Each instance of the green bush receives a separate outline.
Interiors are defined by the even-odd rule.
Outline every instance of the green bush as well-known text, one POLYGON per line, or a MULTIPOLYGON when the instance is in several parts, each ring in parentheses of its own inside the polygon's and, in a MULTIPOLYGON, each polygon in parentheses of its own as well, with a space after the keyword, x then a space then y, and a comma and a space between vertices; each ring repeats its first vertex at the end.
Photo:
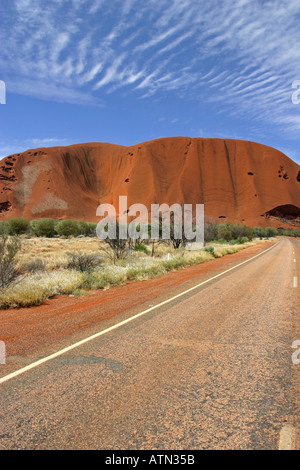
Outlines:
POLYGON ((218 227, 218 238, 221 239, 225 240, 227 242, 231 239, 233 239, 234 238, 232 233, 230 224, 228 223, 223 223, 225 224, 220 224, 218 227))
POLYGON ((136 246, 135 244, 134 251, 144 252, 145 254, 149 254, 149 252, 146 246, 142 244, 137 244, 136 246))
POLYGON ((50 238, 56 235, 54 225, 55 227, 55 223, 54 219, 49 218, 45 218, 45 219, 32 220, 30 223, 30 227, 32 231, 36 236, 41 237, 46 237, 50 238))
POLYGON ((78 221, 80 222, 77 222, 78 229, 78 233, 79 235, 90 236, 96 236, 96 228, 97 224, 83 221, 78 221))
POLYGON ((208 246, 204 248, 204 251, 211 253, 213 256, 214 252, 214 247, 212 246, 208 246))
POLYGON ((245 237, 241 237, 238 239, 238 243, 241 244, 247 243, 249 241, 248 237, 244 236, 245 237))
POLYGON ((265 229, 262 227, 254 227, 254 236, 259 238, 261 239, 265 237, 266 236, 265 233, 265 229))
POLYGON ((79 233, 78 222, 73 220, 60 220, 55 226, 55 231, 60 235, 66 237, 77 236, 79 233))
POLYGON ((246 226, 242 224, 239 224, 228 222, 225 223, 218 226, 218 238, 224 240, 228 242, 232 240, 239 240, 244 237, 247 237, 248 241, 253 239, 254 235, 254 230, 250 227, 246 226))
POLYGON ((12 235, 18 235, 26 233, 29 227, 29 220, 21 217, 19 218, 12 218, 8 221, 9 229, 9 233, 12 235))
POLYGON ((278 235, 278 230, 276 228, 272 227, 268 227, 265 229, 266 237, 274 237, 278 235))

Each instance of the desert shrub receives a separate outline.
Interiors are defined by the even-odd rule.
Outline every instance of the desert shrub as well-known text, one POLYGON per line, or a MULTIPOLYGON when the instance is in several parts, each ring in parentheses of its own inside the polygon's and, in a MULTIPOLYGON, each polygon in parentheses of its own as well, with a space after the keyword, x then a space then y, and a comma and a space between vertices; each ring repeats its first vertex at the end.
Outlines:
POLYGON ((1 220, 0 223, 0 235, 8 234, 9 232, 9 225, 7 221, 1 220))
POLYGON ((29 220, 21 217, 19 218, 12 218, 8 221, 9 229, 9 233, 12 235, 18 235, 26 233, 29 227, 29 220))
POLYGON ((99 255, 92 253, 74 252, 67 253, 69 259, 68 260, 67 269, 74 269, 78 271, 85 272, 90 272, 102 263, 102 259, 99 255))
POLYGON ((238 240, 242 238, 247 236, 248 240, 252 240, 254 236, 254 232, 253 228, 247 226, 242 224, 238 224, 229 222, 225 222, 225 223, 219 225, 217 229, 217 236, 216 238, 222 239, 228 242, 232 240, 238 240))
POLYGON ((0 288, 4 288, 8 286, 14 282, 19 276, 19 272, 15 258, 17 254, 21 247, 20 240, 16 237, 11 238, 6 234, 0 236, 0 288))
POLYGON ((79 221, 78 223, 77 221, 78 229, 78 235, 80 235, 94 237, 96 236, 96 228, 97 224, 95 223, 87 222, 83 221, 79 221))
POLYGON ((229 223, 223 223, 225 224, 220 224, 218 227, 218 238, 221 239, 222 239, 228 242, 229 240, 233 238, 231 228, 229 223))
POLYGON ((79 232, 78 231, 78 222, 73 220, 60 220, 55 226, 55 231, 60 235, 66 237, 77 236, 79 232))
POLYGON ((278 230, 276 228, 270 227, 266 227, 265 230, 265 235, 267 238, 272 237, 274 237, 278 235, 278 230))
POLYGON ((211 224, 206 224, 204 227, 204 238, 206 242, 209 242, 217 239, 218 235, 218 226, 217 224, 209 223, 211 224))
POLYGON ((46 262, 40 259, 41 258, 35 258, 37 259, 30 260, 26 262, 23 262, 20 266, 20 271, 23 272, 28 272, 32 273, 46 270, 46 262))
POLYGON ((32 231, 36 236, 41 237, 47 237, 51 238, 51 237, 55 236, 56 233, 54 227, 55 223, 54 219, 48 218, 43 218, 45 219, 32 220, 30 223, 30 227, 32 231))
POLYGON ((272 227, 254 227, 253 232, 254 236, 261 238, 259 239, 273 237, 278 235, 279 233, 277 229, 272 227))
POLYGON ((243 244, 249 241, 248 237, 244 236, 242 237, 241 237, 238 239, 238 243, 241 244, 243 244))
POLYGON ((214 247, 212 246, 208 246, 204 248, 204 251, 211 253, 213 256, 214 252, 214 247))
POLYGON ((252 227, 244 226, 243 233, 242 231, 242 236, 248 238, 248 241, 252 241, 254 237, 254 229, 252 227))
POLYGON ((77 224, 77 233, 81 235, 86 235, 88 230, 88 223, 84 221, 78 221, 77 224))
POLYGON ((145 254, 149 254, 149 252, 147 248, 144 244, 137 244, 136 246, 135 244, 134 251, 144 252, 145 254))
POLYGON ((88 232, 88 236, 95 237, 96 237, 96 231, 97 223, 89 222, 88 223, 88 227, 89 231, 88 232))
POLYGON ((126 239, 121 238, 121 227, 118 221, 116 224, 115 238, 106 238, 103 240, 106 245, 108 245, 108 249, 111 250, 107 252, 108 256, 110 256, 115 264, 116 264, 116 260, 120 260, 124 259, 127 255, 128 254, 129 240, 128 238, 126 239))
POLYGON ((254 227, 253 232, 254 230, 254 236, 259 238, 261 239, 265 237, 266 236, 265 233, 265 229, 262 227, 254 227))

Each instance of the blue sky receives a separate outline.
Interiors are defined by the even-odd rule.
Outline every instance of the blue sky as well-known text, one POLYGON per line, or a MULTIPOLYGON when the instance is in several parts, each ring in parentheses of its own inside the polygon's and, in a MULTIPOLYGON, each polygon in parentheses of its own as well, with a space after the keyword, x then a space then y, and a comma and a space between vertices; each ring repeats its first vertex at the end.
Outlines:
POLYGON ((161 137, 177 136, 233 138, 251 140, 278 148, 300 164, 300 104, 292 104, 292 83, 300 78, 300 0, 18 0, 0 0, 0 79, 6 83, 6 104, 0 106, 0 157, 35 147, 61 145, 85 142, 108 142, 125 145, 131 145, 161 137))

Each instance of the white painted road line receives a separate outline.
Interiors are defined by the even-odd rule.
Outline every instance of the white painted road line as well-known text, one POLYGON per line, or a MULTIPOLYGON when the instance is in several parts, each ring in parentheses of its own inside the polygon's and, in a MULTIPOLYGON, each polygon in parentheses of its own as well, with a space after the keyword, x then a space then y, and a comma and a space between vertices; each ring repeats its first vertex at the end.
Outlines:
POLYGON ((298 284, 298 279, 296 275, 293 279, 293 287, 296 288, 297 288, 298 284))
POLYGON ((27 366, 0 378, 0 384, 1 384, 24 373, 64 354, 78 347, 126 324, 176 299, 210 282, 239 267, 264 254, 277 246, 281 242, 277 242, 276 244, 256 255, 224 271, 176 295, 175 296, 164 301, 133 316, 110 327, 86 338, 54 353, 37 361, 32 363, 27 366))
POLYGON ((284 425, 280 432, 279 446, 279 450, 292 450, 294 449, 295 437, 295 428, 290 425, 284 425))

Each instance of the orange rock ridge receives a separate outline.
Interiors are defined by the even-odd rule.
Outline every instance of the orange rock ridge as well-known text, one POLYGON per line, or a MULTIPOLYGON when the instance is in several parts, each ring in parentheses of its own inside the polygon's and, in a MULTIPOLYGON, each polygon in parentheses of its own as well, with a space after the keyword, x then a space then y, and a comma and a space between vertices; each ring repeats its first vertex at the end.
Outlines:
POLYGON ((300 219, 300 166, 278 150, 257 143, 227 139, 212 139, 180 137, 158 139, 128 147, 105 143, 89 143, 60 147, 34 149, 5 157, 0 164, 0 220, 18 217, 33 219, 49 217, 63 219, 97 221, 96 210, 100 203, 109 203, 118 208, 118 196, 128 196, 128 207, 134 203, 143 203, 150 209, 151 203, 172 203, 205 204, 206 219, 218 222, 230 221, 255 226, 282 226, 282 218, 288 219, 291 227, 300 219))

